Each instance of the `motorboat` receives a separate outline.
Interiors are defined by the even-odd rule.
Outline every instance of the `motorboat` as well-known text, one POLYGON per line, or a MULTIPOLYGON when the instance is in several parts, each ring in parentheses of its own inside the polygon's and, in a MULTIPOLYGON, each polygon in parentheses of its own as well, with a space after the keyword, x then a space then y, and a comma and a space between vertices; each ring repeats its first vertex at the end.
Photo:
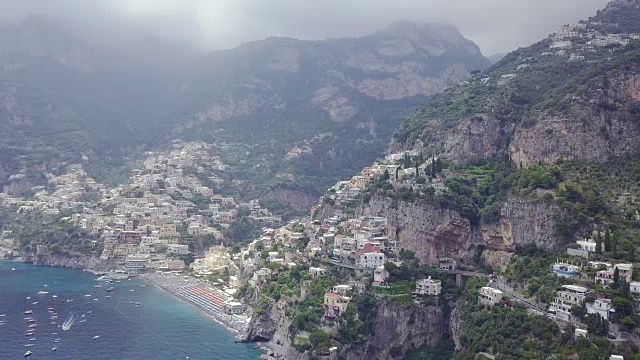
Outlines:
POLYGON ((33 310, 27 310, 23 312, 25 313, 23 314, 28 314, 26 315, 31 314, 33 313, 33 310))
POLYGON ((24 357, 28 357, 32 355, 32 352, 31 351, 27 351, 24 355, 24 357))
POLYGON ((55 352, 58 348, 55 346, 52 348, 52 352, 55 352))
POLYGON ((99 338, 101 336, 95 336, 91 339, 94 340, 95 340, 99 338))
POLYGON ((41 291, 43 290, 40 291, 36 294, 41 295, 45 295, 50 293, 47 291, 41 291))

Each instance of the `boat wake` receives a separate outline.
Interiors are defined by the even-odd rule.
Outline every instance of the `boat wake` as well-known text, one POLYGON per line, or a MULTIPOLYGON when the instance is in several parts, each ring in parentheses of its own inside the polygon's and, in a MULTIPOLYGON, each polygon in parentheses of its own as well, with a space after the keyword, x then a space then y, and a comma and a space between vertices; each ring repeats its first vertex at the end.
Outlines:
POLYGON ((75 321, 75 316, 72 314, 69 319, 66 320, 61 326, 62 330, 66 331, 69 330, 75 321))

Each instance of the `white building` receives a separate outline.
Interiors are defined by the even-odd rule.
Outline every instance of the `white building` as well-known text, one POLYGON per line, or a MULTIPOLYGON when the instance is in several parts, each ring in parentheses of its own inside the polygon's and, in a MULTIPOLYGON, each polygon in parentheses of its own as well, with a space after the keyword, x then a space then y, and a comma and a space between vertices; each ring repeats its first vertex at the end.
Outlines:
POLYGON ((418 295, 425 295, 436 296, 440 295, 442 288, 441 281, 432 279, 430 276, 426 279, 417 280, 416 284, 416 288, 414 293, 418 295))
POLYGON ((613 307, 612 301, 609 299, 596 299, 594 303, 587 303, 586 308, 588 314, 596 314, 600 315, 603 319, 608 320, 611 313, 615 311, 613 307))
POLYGON ((351 286, 347 285, 337 285, 333 287, 332 292, 343 296, 348 296, 353 289, 351 286))
POLYGON ((478 290, 478 299, 479 303, 489 306, 493 306, 497 305, 501 301, 503 296, 503 292, 497 289, 489 287, 483 287, 478 290))
POLYGON ((631 282, 630 285, 630 292, 635 293, 640 293, 640 282, 631 282))
POLYGON ((571 320, 571 308, 575 305, 581 306, 588 291, 588 289, 584 287, 573 285, 562 285, 563 290, 558 291, 548 311, 555 313, 558 318, 565 320, 571 320))
POLYGON ((389 276, 389 272, 383 267, 385 266, 379 266, 374 270, 374 274, 373 285, 375 286, 379 286, 385 283, 389 276))
POLYGON ((358 266, 365 268, 373 269, 384 265, 385 261, 385 254, 380 252, 375 252, 373 253, 364 253, 359 256, 359 261, 358 266))

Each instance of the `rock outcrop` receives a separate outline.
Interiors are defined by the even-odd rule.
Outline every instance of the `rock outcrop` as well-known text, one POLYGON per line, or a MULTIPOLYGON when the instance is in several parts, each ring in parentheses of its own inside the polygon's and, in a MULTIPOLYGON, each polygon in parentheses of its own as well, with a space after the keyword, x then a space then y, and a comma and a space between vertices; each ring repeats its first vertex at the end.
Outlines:
MULTIPOLYGON (((472 268, 478 265, 478 258, 482 260, 483 264, 496 269, 504 266, 517 246, 532 244, 540 248, 548 250, 555 247, 553 216, 561 210, 552 203, 533 198, 510 198, 502 205, 500 221, 493 223, 475 225, 455 211, 441 208, 439 204, 435 204, 424 200, 403 201, 386 196, 376 195, 356 210, 357 215, 385 216, 388 220, 388 230, 390 239, 397 241, 398 247, 413 251, 422 263, 432 265, 437 264, 439 256, 453 257, 461 266, 472 268)), ((322 219, 335 215, 342 215, 340 211, 324 203, 317 213, 322 219)))
POLYGON ((300 353, 293 347, 289 330, 292 320, 286 316, 286 310, 288 305, 284 298, 272 304, 268 309, 260 313, 254 313, 251 319, 246 333, 243 339, 244 342, 258 342, 265 343, 274 352, 288 360, 303 360, 308 359, 306 355, 300 353))
POLYGON ((51 266, 58 267, 63 267, 87 270, 104 269, 106 264, 102 263, 98 258, 92 256, 82 255, 75 256, 46 254, 21 254, 23 262, 32 263, 35 265, 51 266))
POLYGON ((404 359, 407 352, 424 347, 431 347, 436 345, 448 331, 446 327, 446 323, 442 308, 438 306, 404 305, 384 299, 379 305, 377 316, 372 332, 365 343, 347 351, 342 358, 349 360, 355 360, 368 359, 373 360, 404 359))

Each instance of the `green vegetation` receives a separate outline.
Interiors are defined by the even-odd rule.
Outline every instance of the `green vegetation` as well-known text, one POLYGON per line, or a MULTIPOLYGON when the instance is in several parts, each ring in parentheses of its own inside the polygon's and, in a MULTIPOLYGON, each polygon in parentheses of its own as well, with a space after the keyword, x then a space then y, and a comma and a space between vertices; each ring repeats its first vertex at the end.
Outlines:
POLYGON ((455 347, 453 340, 448 339, 446 340, 441 340, 435 347, 431 348, 427 348, 415 351, 407 355, 407 360, 439 360, 452 359, 454 355, 455 347))
MULTIPOLYGON (((455 354, 455 359, 475 359, 476 353, 483 352, 495 355, 502 359, 536 359, 553 357, 562 359, 574 354, 578 355, 580 359, 604 359, 613 351, 613 347, 606 339, 593 335, 589 338, 582 338, 574 339, 573 328, 566 328, 563 333, 556 324, 545 317, 529 314, 525 309, 518 306, 510 307, 497 307, 489 309, 484 309, 476 304, 477 294, 477 289, 485 284, 477 280, 471 280, 467 285, 462 302, 458 303, 461 308, 462 329, 460 339, 463 350, 455 354)), ((626 351, 623 346, 615 351, 626 351)))

